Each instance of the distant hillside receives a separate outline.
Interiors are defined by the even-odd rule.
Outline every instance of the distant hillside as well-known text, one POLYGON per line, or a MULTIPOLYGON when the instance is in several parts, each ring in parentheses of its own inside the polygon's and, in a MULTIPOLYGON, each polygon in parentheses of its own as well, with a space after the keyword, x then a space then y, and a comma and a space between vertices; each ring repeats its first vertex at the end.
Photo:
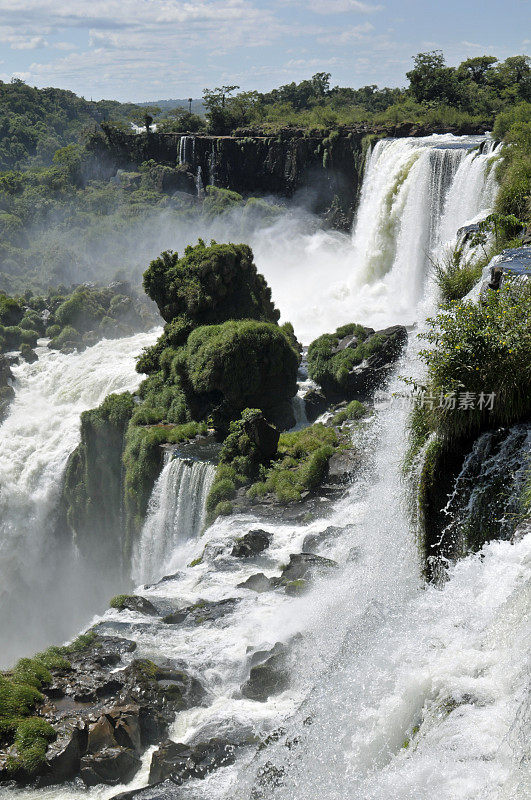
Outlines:
MULTIPOLYGON (((180 108, 180 107, 188 109, 189 105, 188 99, 168 99, 166 100, 161 100, 138 103, 137 105, 144 107, 149 106, 160 108, 162 112, 165 112, 175 108, 180 108)), ((192 113, 203 115, 205 114, 206 109, 202 99, 192 99, 192 113)))
POLYGON ((9 83, 0 82, 0 171, 32 165, 49 165, 57 149, 69 144, 78 142, 84 129, 98 124, 103 121, 127 122, 136 118, 142 119, 145 109, 133 104, 123 104, 112 100, 88 101, 69 91, 55 88, 38 89, 27 85, 22 80, 14 80, 9 83))

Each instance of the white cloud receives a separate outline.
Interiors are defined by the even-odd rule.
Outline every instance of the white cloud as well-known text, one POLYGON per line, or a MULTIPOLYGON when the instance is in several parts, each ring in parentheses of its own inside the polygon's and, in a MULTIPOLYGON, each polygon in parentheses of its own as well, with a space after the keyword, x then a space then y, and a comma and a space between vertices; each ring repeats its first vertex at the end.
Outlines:
POLYGON ((374 27, 369 21, 362 24, 335 31, 319 38, 319 42, 340 45, 348 44, 353 41, 362 39, 364 36, 374 30, 374 27))
POLYGON ((333 14, 346 13, 354 11, 362 13, 373 13, 383 9, 382 5, 363 2, 356 0, 328 0, 326 3, 321 0, 310 0, 307 4, 314 13, 329 15, 327 14, 333 14))

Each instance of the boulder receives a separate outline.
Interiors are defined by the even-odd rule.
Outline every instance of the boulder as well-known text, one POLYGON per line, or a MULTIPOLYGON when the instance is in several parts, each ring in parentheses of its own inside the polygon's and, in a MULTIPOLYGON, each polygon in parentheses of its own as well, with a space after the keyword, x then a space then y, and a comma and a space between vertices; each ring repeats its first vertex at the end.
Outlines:
POLYGON ((269 547, 272 539, 272 534, 260 529, 250 531, 242 537, 236 540, 230 555, 239 558, 248 558, 259 554, 269 547))
POLYGON ((161 782, 169 777, 175 784, 180 785, 190 778, 205 778, 207 774, 222 766, 226 766, 235 762, 235 746, 221 739, 214 738, 196 745, 188 745, 168 740, 164 742, 152 756, 149 778, 149 784, 161 782))
POLYGON ((57 728, 58 734, 56 740, 49 747, 45 756, 52 782, 57 783, 73 779, 79 773, 81 758, 86 750, 88 738, 87 728, 84 722, 76 718, 64 720, 57 728))
POLYGON ((157 616, 158 614, 156 607, 146 598, 138 595, 121 596, 119 605, 115 606, 119 611, 127 610, 151 616, 157 616))
POLYGON ((337 562, 320 556, 309 553, 291 554, 289 563, 283 570, 280 577, 272 579, 272 584, 276 587, 285 586, 295 581, 308 580, 325 571, 338 567, 337 562))
POLYGON ((239 602, 239 598, 229 598, 219 601, 207 601, 201 600, 192 606, 187 607, 164 617, 162 621, 167 624, 181 624, 186 622, 188 624, 200 624, 207 622, 215 621, 225 615, 232 612, 239 602))
POLYGON ((141 760, 134 751, 121 747, 110 747, 102 750, 93 755, 89 754, 81 759, 80 775, 86 786, 91 787, 102 783, 108 785, 116 785, 129 782, 141 766, 141 760))
POLYGON ((309 423, 312 423, 327 410, 329 404, 324 394, 320 391, 316 389, 310 389, 304 396, 303 400, 305 405, 306 416, 309 423))
MULTIPOLYGON (((113 796, 110 800, 182 800, 182 791, 173 780, 168 779, 159 783, 139 789, 123 792, 113 796)), ((186 800, 195 800, 195 797, 187 794, 186 800)))
POLYGON ((287 647, 278 642, 273 649, 267 653, 261 652, 253 654, 250 662, 251 666, 249 678, 240 690, 245 698, 264 703, 271 695, 278 694, 286 689, 289 684, 289 678, 286 661, 287 647))
POLYGON ((308 375, 320 385, 326 398, 331 401, 361 399, 370 397, 381 384, 387 375, 390 368, 399 356, 407 340, 407 329, 403 326, 395 326, 379 331, 354 324, 341 327, 333 334, 325 334, 311 343, 308 352, 308 375))
POLYGON ((244 421, 243 426, 245 431, 249 437, 256 445, 262 458, 267 461, 273 458, 276 454, 280 435, 279 431, 274 427, 268 423, 264 416, 255 415, 250 419, 244 421))
POLYGON ((256 573, 248 578, 246 581, 242 582, 237 585, 238 588, 244 588, 261 593, 272 589, 271 580, 264 575, 264 573, 256 573))

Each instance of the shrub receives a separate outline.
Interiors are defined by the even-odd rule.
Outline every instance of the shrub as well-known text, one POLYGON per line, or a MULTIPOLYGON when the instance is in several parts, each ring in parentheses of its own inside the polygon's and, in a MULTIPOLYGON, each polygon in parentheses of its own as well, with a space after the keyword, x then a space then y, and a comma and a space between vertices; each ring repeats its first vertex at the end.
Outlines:
POLYGON ((209 247, 200 239, 196 246, 188 246, 182 258, 168 250, 152 262, 144 275, 144 287, 147 293, 157 304, 164 319, 169 321, 181 316, 197 325, 221 323, 229 319, 254 319, 277 322, 279 315, 271 300, 271 292, 263 276, 259 275, 254 264, 252 250, 245 244, 218 244, 213 241, 209 247))
POLYGON ((406 462, 409 467, 426 440, 434 432, 447 448, 455 440, 471 438, 481 430, 499 425, 512 424, 526 418, 531 411, 531 396, 528 389, 531 384, 531 292, 528 286, 518 291, 509 283, 498 291, 490 292, 484 305, 469 301, 453 303, 428 322, 430 329, 424 336, 431 346, 420 353, 428 367, 427 382, 411 415, 411 444, 406 462), (462 407, 467 394, 472 400, 467 407, 462 407))
POLYGON ((298 357, 281 330, 274 324, 246 320, 225 322, 221 325, 202 326, 190 334, 186 348, 186 368, 191 385, 197 394, 217 392, 221 394, 226 404, 237 412, 247 407, 266 409, 292 397, 296 392, 298 357))
MULTIPOLYGON (((349 371, 355 366, 361 363, 370 352, 364 343, 374 331, 357 324, 350 324, 338 328, 334 334, 324 334, 310 344, 308 351, 308 373, 311 379, 329 390, 341 393, 349 371), (333 352, 340 340, 347 336, 355 336, 360 341, 355 348, 348 347, 334 354, 333 352)), ((373 347, 379 343, 375 342, 373 347)))
POLYGON ((483 268, 488 258, 477 261, 470 259, 465 259, 461 249, 455 248, 452 252, 447 254, 441 261, 434 263, 435 279, 440 291, 443 301, 448 302, 461 299, 474 287, 481 277, 483 268))

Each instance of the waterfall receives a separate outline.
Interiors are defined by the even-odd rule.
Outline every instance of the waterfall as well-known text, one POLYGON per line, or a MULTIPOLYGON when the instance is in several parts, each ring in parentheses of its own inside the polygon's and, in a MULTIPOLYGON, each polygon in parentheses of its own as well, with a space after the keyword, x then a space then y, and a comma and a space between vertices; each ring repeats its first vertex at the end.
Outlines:
POLYGON ((0 428, 0 619, 1 662, 6 662, 21 652, 30 652, 71 635, 90 614, 90 608, 82 607, 86 599, 83 586, 97 581, 95 576, 80 577, 75 568, 75 554, 63 540, 58 548, 54 528, 64 469, 69 455, 79 443, 79 413, 100 404, 107 394, 135 389, 141 378, 135 371, 135 361, 142 348, 152 343, 157 334, 152 332, 115 340, 104 340, 80 353, 65 355, 42 346, 37 349, 39 359, 32 364, 22 363, 14 368, 16 394, 8 416, 0 428))
POLYGON ((209 462, 188 459, 181 457, 172 457, 172 453, 166 453, 164 466, 160 475, 154 486, 145 523, 133 557, 132 576, 136 583, 142 583, 159 579, 167 570, 170 559, 176 547, 187 540, 197 538, 200 534, 204 524, 206 499, 214 477, 215 467, 209 462))
POLYGON ((195 163, 195 137, 187 135, 180 137, 179 146, 179 163, 180 165, 185 163, 193 167, 195 163))
MULTIPOLYGON (((318 510, 297 520, 257 519, 251 513, 218 518, 197 541, 198 530, 189 520, 201 515, 208 477, 184 459, 167 459, 155 488, 135 559, 135 580, 159 578, 186 540, 186 559, 172 579, 141 590, 171 607, 233 599, 228 612, 203 624, 168 626, 155 618, 139 627, 134 614, 109 611, 99 622, 106 633, 137 639, 137 658, 178 660, 205 684, 209 703, 178 713, 169 737, 178 742, 201 742, 213 737, 244 743, 235 762, 184 788, 200 800, 409 800, 483 800, 496 797, 505 783, 525 798, 525 731, 531 535, 516 542, 495 541, 453 566, 443 587, 425 586, 421 576, 421 559, 406 507, 401 467, 407 444, 408 405, 391 400, 351 433, 364 464, 344 496, 320 516, 318 510), (307 594, 294 598, 279 590, 256 593, 241 586, 256 572, 278 576, 291 555, 305 549, 310 536, 313 551, 336 561, 339 566, 314 582, 307 594), (278 641, 289 646, 290 687, 260 703, 241 696, 252 656, 272 649, 278 641), (256 558, 242 559, 232 555, 234 541, 257 527, 267 528, 271 545, 256 558)), ((294 241, 290 218, 252 244, 258 269, 266 274, 283 313, 307 341, 348 321, 380 326, 400 321, 418 325, 388 387, 390 394, 404 390, 399 375, 422 378, 418 337, 436 306, 429 258, 477 213, 488 211, 492 196, 486 148, 473 150, 482 141, 475 137, 432 136, 428 138, 380 141, 369 155, 353 237, 309 228, 294 241), (475 175, 473 192, 457 191, 456 180, 465 188, 475 175)), ((49 795, 27 790, 31 800, 71 800, 87 793, 72 786, 49 795)))

